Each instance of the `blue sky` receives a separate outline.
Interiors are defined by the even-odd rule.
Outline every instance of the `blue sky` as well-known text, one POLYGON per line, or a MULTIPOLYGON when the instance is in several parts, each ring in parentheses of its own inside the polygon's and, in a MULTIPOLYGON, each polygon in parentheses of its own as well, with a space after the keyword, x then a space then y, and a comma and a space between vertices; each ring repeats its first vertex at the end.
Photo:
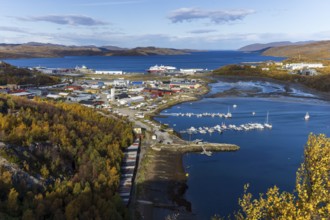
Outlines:
POLYGON ((330 0, 279 0, 275 1, 253 0, 105 0, 0 0, 0 43, 21 43, 32 42, 52 43, 70 45, 94 45, 99 46, 110 45, 130 48, 140 46, 149 46, 196 49, 237 49, 250 43, 265 43, 279 41, 330 40, 330 34, 330 12, 330 0))

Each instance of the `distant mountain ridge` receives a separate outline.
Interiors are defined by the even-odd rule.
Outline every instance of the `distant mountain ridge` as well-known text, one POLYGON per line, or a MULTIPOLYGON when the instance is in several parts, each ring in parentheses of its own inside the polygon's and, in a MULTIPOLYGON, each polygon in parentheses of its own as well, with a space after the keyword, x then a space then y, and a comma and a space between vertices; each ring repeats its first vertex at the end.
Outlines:
POLYGON ((83 46, 70 46, 55 44, 32 42, 22 44, 0 44, 0 59, 13 58, 25 58, 48 57, 78 56, 137 56, 160 55, 172 55, 189 54, 193 50, 177 49, 168 48, 146 47, 139 47, 131 49, 118 47, 114 46, 104 46, 98 47, 93 45, 83 46))
POLYGON ((265 44, 261 43, 251 44, 240 48, 237 50, 247 52, 259 51, 263 51, 274 47, 286 46, 297 45, 303 45, 308 44, 313 42, 315 41, 303 41, 299 42, 281 41, 283 42, 279 42, 263 43, 265 44))

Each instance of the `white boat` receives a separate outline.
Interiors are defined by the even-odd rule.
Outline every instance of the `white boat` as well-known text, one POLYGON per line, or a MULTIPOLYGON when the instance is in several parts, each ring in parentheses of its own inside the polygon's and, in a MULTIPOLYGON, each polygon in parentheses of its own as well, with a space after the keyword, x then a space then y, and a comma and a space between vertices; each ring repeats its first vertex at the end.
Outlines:
POLYGON ((305 120, 309 120, 310 116, 308 112, 306 112, 306 114, 304 118, 305 120))
POLYGON ((237 105, 235 104, 234 103, 233 108, 237 108, 237 105))
POLYGON ((264 127, 270 129, 272 128, 272 124, 270 124, 268 120, 269 120, 269 112, 267 112, 266 122, 264 123, 264 127))
POLYGON ((232 114, 231 114, 228 106, 228 110, 227 114, 224 115, 225 118, 231 118, 232 116, 232 114))

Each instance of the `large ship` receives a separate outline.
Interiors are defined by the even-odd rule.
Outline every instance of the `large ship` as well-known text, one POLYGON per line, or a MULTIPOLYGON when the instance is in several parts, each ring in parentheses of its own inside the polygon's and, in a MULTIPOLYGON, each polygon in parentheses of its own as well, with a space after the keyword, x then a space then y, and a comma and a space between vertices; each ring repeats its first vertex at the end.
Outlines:
POLYGON ((154 65, 156 66, 151 66, 147 71, 150 73, 163 73, 172 72, 176 71, 176 67, 170 66, 158 65, 154 65))

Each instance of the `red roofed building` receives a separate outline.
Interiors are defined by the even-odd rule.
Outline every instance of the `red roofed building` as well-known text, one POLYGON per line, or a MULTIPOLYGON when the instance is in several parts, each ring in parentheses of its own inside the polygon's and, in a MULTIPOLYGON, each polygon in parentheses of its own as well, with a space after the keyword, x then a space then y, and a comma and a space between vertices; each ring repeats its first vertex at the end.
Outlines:
POLYGON ((70 85, 72 86, 67 86, 66 85, 65 90, 67 90, 73 91, 80 90, 80 91, 84 89, 80 86, 74 86, 70 85))
POLYGON ((154 88, 144 88, 142 92, 144 93, 148 93, 155 96, 159 96, 161 97, 165 95, 172 95, 173 93, 173 91, 169 90, 165 90, 154 88))

